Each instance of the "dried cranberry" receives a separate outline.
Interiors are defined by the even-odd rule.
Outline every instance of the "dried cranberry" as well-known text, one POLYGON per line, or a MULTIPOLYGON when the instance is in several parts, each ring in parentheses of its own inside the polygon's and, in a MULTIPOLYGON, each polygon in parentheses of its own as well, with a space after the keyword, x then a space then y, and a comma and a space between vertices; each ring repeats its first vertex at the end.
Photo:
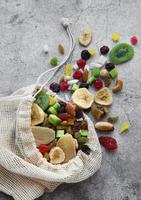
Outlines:
POLYGON ((79 59, 78 61, 77 59, 77 64, 79 68, 84 68, 85 64, 86 66, 86 61, 83 59, 79 59))
POLYGON ((40 144, 39 147, 39 151, 43 154, 47 153, 49 150, 47 145, 45 144, 40 144))
POLYGON ((58 116, 62 121, 66 121, 71 118, 71 115, 67 113, 59 113, 58 116))
POLYGON ((109 71, 110 71, 115 68, 115 65, 112 63, 106 63, 105 68, 109 71))
POLYGON ((76 118, 79 119, 83 117, 83 113, 81 109, 77 108, 76 111, 76 118))
POLYGON ((60 90, 60 85, 57 83, 54 82, 50 84, 50 89, 54 92, 58 93, 60 90))
POLYGON ((106 55, 109 51, 109 47, 108 46, 104 46, 100 48, 100 52, 102 55, 106 55))
POLYGON ((117 142, 114 138, 106 136, 100 136, 99 139, 100 144, 108 150, 111 151, 109 150, 114 150, 118 148, 118 146, 117 142))
POLYGON ((82 145, 80 149, 85 153, 88 155, 90 155, 91 150, 88 145, 82 145))
POLYGON ((81 83, 79 86, 79 88, 87 88, 88 89, 89 88, 89 84, 87 83, 81 83))
POLYGON ((79 127, 81 126, 73 126, 72 130, 73 132, 74 133, 79 132, 81 128, 79 127))
POLYGON ((75 79, 80 79, 82 76, 82 72, 78 70, 74 72, 73 77, 75 79))
POLYGON ((68 90, 69 86, 67 82, 61 82, 60 85, 60 89, 61 91, 65 91, 68 90))
POLYGON ((103 87, 103 83, 102 80, 98 79, 94 81, 94 84, 93 84, 96 89, 101 89, 103 87))
POLYGON ((136 36, 132 36, 130 40, 130 41, 132 45, 136 45, 138 41, 138 40, 136 36))
POLYGON ((91 56, 91 55, 88 50, 83 50, 81 53, 81 58, 85 60, 88 60, 91 56))

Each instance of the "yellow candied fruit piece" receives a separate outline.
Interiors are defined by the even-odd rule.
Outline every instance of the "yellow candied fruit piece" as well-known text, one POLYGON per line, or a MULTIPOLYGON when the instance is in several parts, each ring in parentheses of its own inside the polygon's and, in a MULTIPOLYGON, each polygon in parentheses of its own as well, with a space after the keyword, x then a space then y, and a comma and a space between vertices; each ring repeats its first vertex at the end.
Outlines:
POLYGON ((96 54, 96 50, 92 49, 90 49, 89 52, 91 55, 92 56, 96 54))
POLYGON ((113 33, 112 36, 112 40, 115 42, 119 41, 120 37, 120 34, 116 33, 113 33))
POLYGON ((55 97, 51 96, 49 96, 49 106, 51 106, 55 104, 56 102, 56 101, 55 97))
POLYGON ((65 72, 66 76, 71 76, 72 70, 72 64, 67 64, 65 67, 65 72))
POLYGON ((126 132, 129 128, 129 124, 126 122, 124 122, 120 127, 120 133, 126 132))

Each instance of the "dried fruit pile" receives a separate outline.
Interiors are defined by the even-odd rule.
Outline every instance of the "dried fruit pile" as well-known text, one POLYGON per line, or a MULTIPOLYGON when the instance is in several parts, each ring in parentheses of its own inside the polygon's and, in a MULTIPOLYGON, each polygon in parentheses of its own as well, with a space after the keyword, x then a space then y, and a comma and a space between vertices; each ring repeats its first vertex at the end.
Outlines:
MULTIPOLYGON (((134 51, 133 47, 129 44, 125 43, 120 43, 114 46, 111 50, 108 46, 102 46, 99 50, 100 55, 99 59, 95 62, 89 62, 97 52, 93 49, 86 49, 82 50, 81 54, 81 58, 77 60, 75 64, 67 64, 64 69, 64 75, 59 82, 54 82, 50 85, 50 89, 54 92, 63 92, 70 91, 73 93, 71 98, 73 103, 74 103, 80 108, 84 110, 90 109, 94 119, 100 121, 95 123, 95 127, 97 131, 108 132, 114 130, 114 125, 118 120, 119 116, 113 116, 109 115, 109 107, 113 101, 112 95, 109 88, 113 80, 115 82, 112 91, 113 93, 117 93, 121 91, 123 87, 123 80, 119 79, 118 70, 116 65, 124 63, 132 59, 134 55, 134 51), (91 86, 91 92, 94 88, 96 91, 95 97, 89 90, 91 86), (107 114, 108 116, 107 121, 102 120, 107 114)), ((100 142, 107 150, 113 150, 117 148, 117 143, 114 138, 102 136, 98 138, 100 142)), ((79 37, 79 43, 83 46, 88 46, 92 39, 92 34, 90 30, 84 30, 79 37)), ((128 123, 124 122, 119 129, 120 133, 125 131, 129 129, 128 123)), ((113 42, 118 42, 121 36, 117 33, 113 33, 112 38, 113 42)), ((132 45, 136 45, 138 41, 136 36, 132 36, 130 40, 132 45)))
POLYGON ((74 104, 69 102, 67 103, 58 100, 53 96, 49 95, 44 91, 42 91, 37 94, 36 99, 32 105, 31 118, 32 132, 34 136, 37 147, 46 159, 53 164, 65 163, 76 156, 77 151, 80 149, 86 153, 90 153, 90 149, 86 144, 88 141, 88 125, 84 118, 82 110, 74 104))

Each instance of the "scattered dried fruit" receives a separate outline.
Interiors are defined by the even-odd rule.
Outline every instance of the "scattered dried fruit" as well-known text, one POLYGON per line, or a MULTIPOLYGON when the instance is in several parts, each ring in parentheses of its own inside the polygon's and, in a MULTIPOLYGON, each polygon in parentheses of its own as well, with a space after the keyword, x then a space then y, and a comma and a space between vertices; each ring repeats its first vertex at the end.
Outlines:
POLYGON ((103 83, 101 79, 97 79, 93 82, 95 83, 93 84, 96 89, 101 89, 103 87, 103 83))
POLYGON ((99 105, 93 104, 91 108, 91 112, 93 116, 96 120, 100 120, 101 118, 105 116, 108 111, 107 108, 104 107, 99 105))
POLYGON ((85 47, 89 45, 92 39, 92 32, 89 30, 85 30, 82 32, 81 33, 79 37, 79 42, 82 46, 86 46, 85 47))
POLYGON ((138 42, 138 40, 136 36, 132 36, 130 40, 130 41, 132 45, 136 45, 138 42))
POLYGON ((106 55, 109 51, 109 47, 108 46, 104 46, 100 48, 100 52, 102 55, 106 55))
POLYGON ((79 86, 79 88, 87 88, 88 89, 89 88, 89 84, 87 83, 81 83, 79 86))
POLYGON ((88 70, 86 69, 85 69, 82 74, 82 80, 84 83, 87 82, 89 74, 88 70))
POLYGON ((74 103, 80 107, 84 109, 86 109, 90 108, 94 100, 94 98, 93 94, 92 94, 85 88, 81 88, 77 89, 73 94, 72 97, 73 104, 74 103))
POLYGON ((85 60, 88 60, 91 56, 91 55, 88 50, 83 50, 81 53, 81 58, 85 60))
POLYGON ((109 77, 109 73, 108 70, 104 69, 103 68, 100 72, 100 77, 104 79, 107 79, 109 77))
POLYGON ((67 64, 64 69, 65 71, 66 76, 71 76, 72 70, 72 64, 67 64))
POLYGON ((116 150, 118 147, 118 145, 115 139, 111 137, 105 136, 100 136, 99 139, 100 144, 108 150, 111 151, 112 150, 116 150))
POLYGON ((52 90, 54 92, 58 93, 60 90, 60 85, 57 83, 54 82, 50 84, 50 90, 52 90))
POLYGON ((116 33, 114 33, 113 32, 112 37, 113 42, 118 42, 120 38, 120 34, 116 33))
POLYGON ((50 61, 50 64, 54 66, 57 66, 58 64, 58 58, 56 57, 52 57, 50 61))
POLYGON ((79 70, 75 71, 73 74, 73 78, 76 79, 80 79, 82 76, 82 72, 79 70))
POLYGON ((98 104, 107 106, 112 104, 113 98, 112 100, 112 96, 110 90, 106 87, 105 87, 101 89, 96 93, 95 98, 95 102, 98 104))
POLYGON ((107 131, 105 132, 109 131, 113 131, 114 129, 114 127, 112 123, 106 122, 98 122, 95 124, 95 128, 99 131, 107 131))
POLYGON ((58 116, 62 121, 66 121, 71 118, 71 115, 67 113, 59 113, 58 116))
POLYGON ((105 87, 109 87, 110 86, 112 81, 111 80, 110 78, 104 80, 105 87))
POLYGON ((79 59, 78 61, 77 59, 77 64, 79 68, 84 68, 86 64, 86 61, 83 59, 79 59))
POLYGON ((116 82, 112 90, 115 94, 116 93, 122 90, 123 85, 123 81, 121 80, 116 80, 116 82))
POLYGON ((71 103, 67 103, 66 108, 67 113, 71 115, 71 117, 73 117, 74 118, 76 114, 76 105, 75 105, 71 103))
POLYGON ((110 75, 113 79, 116 78, 118 76, 118 72, 117 68, 112 69, 109 73, 110 75))
POLYGON ((110 71, 115 68, 115 65, 112 63, 107 63, 106 62, 105 67, 107 70, 108 71, 110 71))
POLYGON ((108 117, 107 121, 113 124, 117 122, 119 118, 119 116, 114 116, 112 117, 108 117))
POLYGON ((100 76, 100 69, 96 67, 95 66, 92 70, 92 75, 97 78, 100 76))
POLYGON ((66 82, 61 82, 60 85, 60 90, 63 92, 68 90, 69 86, 70 85, 66 82))
POLYGON ((91 55, 92 56, 93 56, 97 53, 96 52, 94 49, 90 49, 89 52, 91 55))
POLYGON ((64 54, 65 52, 63 45, 59 44, 58 47, 58 49, 59 53, 64 54))
POLYGON ((129 128, 129 126, 128 122, 125 122, 121 124, 120 129, 120 133, 126 132, 129 128))

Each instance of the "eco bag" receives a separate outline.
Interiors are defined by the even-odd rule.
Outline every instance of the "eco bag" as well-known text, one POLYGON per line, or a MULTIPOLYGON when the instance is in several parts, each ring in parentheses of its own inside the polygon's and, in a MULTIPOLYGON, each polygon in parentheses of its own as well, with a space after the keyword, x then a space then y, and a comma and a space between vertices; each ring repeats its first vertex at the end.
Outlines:
MULTIPOLYGON (((99 168, 101 164, 101 150, 100 145, 92 122, 85 113, 84 116, 88 123, 89 136, 89 140, 88 145, 90 147, 91 151, 90 155, 86 155, 83 151, 79 150, 76 157, 71 160, 67 163, 63 164, 54 165, 48 162, 42 155, 36 147, 35 139, 32 133, 31 126, 31 108, 36 96, 38 92, 44 89, 48 94, 56 96, 57 100, 61 98, 51 91, 45 86, 51 77, 51 75, 48 79, 43 85, 39 83, 42 77, 50 71, 48 70, 40 75, 37 81, 37 84, 22 88, 15 92, 9 96, 0 98, 0 167, 0 189, 1 191, 10 195, 17 200, 26 200, 33 199, 37 198, 43 194, 45 189, 49 192, 53 191, 54 189, 62 183, 74 183, 79 182, 86 179, 94 174, 99 168), (37 87, 39 90, 37 91, 37 87)), ((61 65, 57 66, 56 71, 65 63, 71 54, 73 50, 74 46, 72 37, 70 37, 72 41, 72 46, 69 55, 61 65)), ((67 25, 66 29, 70 35, 70 31, 67 25)))

